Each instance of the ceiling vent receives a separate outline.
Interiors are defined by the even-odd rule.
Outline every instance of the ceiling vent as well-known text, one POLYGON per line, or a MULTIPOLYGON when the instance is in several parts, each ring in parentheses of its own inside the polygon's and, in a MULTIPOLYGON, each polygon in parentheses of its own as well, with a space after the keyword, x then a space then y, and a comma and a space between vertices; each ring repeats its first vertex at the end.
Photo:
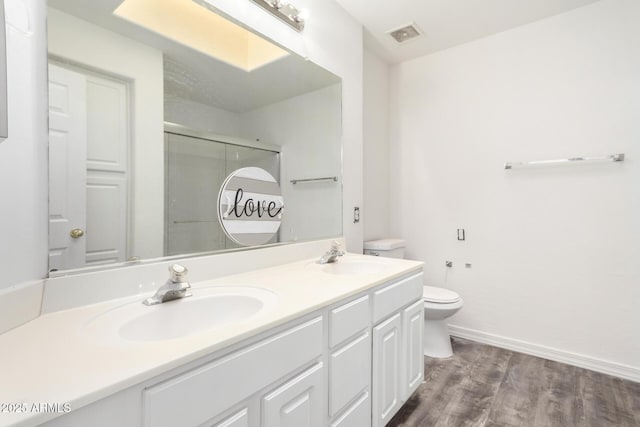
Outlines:
POLYGON ((399 43, 403 43, 410 40, 414 39, 422 35, 422 33, 414 22, 397 29, 386 32, 392 37, 399 43))

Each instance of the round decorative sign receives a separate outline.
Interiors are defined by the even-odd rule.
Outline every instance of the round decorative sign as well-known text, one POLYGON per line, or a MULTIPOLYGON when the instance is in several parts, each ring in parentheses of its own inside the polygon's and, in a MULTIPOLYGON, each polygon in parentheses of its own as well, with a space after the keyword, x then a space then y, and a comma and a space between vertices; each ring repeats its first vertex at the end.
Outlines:
POLYGON ((218 204, 219 220, 222 228, 230 239, 236 243, 244 246, 261 245, 269 242, 278 231, 281 223, 284 204, 279 185, 274 177, 270 173, 263 169, 255 167, 245 167, 232 172, 223 183, 218 196, 218 204))

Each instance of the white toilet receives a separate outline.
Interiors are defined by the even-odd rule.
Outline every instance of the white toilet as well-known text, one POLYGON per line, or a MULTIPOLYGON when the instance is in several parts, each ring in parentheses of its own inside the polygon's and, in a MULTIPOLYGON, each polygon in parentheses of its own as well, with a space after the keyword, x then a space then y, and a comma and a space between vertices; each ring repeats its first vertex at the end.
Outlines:
POLYGON ((463 299, 455 292, 447 289, 429 286, 423 286, 423 295, 425 315, 424 324, 424 338, 423 343, 424 355, 436 358, 447 358, 453 355, 446 319, 453 315, 463 307, 463 299))
POLYGON ((367 255, 379 256, 393 258, 397 258, 401 259, 404 258, 405 245, 405 240, 401 239, 386 238, 388 239, 373 240, 364 242, 364 254, 367 255))

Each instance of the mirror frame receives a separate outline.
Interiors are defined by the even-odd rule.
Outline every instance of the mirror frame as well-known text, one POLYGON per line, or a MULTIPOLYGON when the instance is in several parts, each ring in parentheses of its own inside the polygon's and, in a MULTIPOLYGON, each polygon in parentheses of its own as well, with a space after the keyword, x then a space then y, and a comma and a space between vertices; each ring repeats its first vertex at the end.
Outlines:
POLYGON ((7 61, 6 26, 4 0, 0 0, 0 63, 0 143, 8 137, 8 111, 7 74, 7 61))

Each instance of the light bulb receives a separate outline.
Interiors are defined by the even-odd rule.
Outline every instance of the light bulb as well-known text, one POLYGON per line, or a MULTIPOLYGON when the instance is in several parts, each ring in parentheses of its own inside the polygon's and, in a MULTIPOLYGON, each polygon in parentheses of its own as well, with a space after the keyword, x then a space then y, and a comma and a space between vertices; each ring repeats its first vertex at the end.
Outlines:
POLYGON ((302 22, 306 21, 309 17, 309 10, 307 9, 301 9, 295 17, 295 21, 298 22, 302 22))

